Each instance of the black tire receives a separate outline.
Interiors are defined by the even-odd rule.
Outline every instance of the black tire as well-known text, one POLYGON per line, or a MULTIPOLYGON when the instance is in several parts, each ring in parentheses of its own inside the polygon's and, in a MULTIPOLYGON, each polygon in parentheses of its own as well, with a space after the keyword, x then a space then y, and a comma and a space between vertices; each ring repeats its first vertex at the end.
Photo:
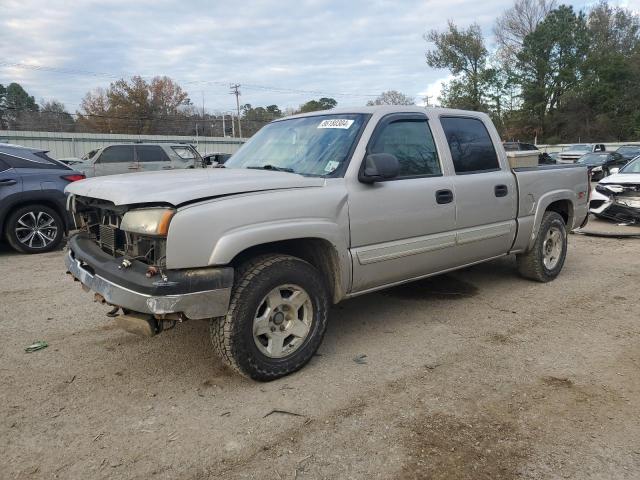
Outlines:
POLYGON ((552 211, 546 211, 543 216, 539 231, 534 244, 530 251, 516 256, 518 269, 520 275, 526 278, 542 282, 548 282, 556 278, 562 269, 565 261, 567 250, 567 232, 564 220, 560 214, 552 211), (551 269, 545 265, 544 259, 545 253, 545 240, 550 230, 556 229, 560 232, 561 240, 561 250, 556 262, 551 269))
POLYGON ((228 313, 225 317, 214 318, 210 322, 210 335, 216 353, 232 368, 244 376, 260 381, 269 381, 285 376, 302 368, 312 357, 320 345, 326 330, 329 306, 328 290, 322 276, 314 267, 305 261, 292 256, 270 254, 257 257, 241 265, 237 270, 228 313), (306 292, 311 302, 310 309, 313 313, 308 332, 295 351, 281 358, 272 358, 260 351, 254 338, 254 319, 266 296, 279 286, 291 284, 299 286, 306 292))
POLYGON ((61 216, 53 209, 45 205, 33 204, 18 208, 9 215, 5 224, 5 237, 12 248, 19 252, 31 254, 49 252, 59 247, 63 239, 65 226, 61 216), (24 224, 19 224, 19 220, 32 212, 34 218, 38 218, 38 215, 42 213, 53 220, 51 226, 55 227, 55 234, 52 234, 53 229, 42 229, 43 235, 50 235, 51 241, 46 241, 42 239, 46 237, 38 236, 29 246, 29 242, 23 243, 19 238, 17 229, 24 228, 24 224))

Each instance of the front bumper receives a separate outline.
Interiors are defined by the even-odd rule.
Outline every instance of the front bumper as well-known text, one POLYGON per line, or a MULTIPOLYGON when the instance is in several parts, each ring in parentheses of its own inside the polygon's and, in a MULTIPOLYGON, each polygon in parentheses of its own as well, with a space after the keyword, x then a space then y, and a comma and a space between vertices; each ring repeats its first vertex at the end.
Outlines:
POLYGON ((202 319, 226 315, 233 281, 233 269, 229 267, 211 267, 194 269, 165 271, 166 280, 157 275, 151 278, 146 277, 147 265, 134 260, 128 268, 122 268, 123 257, 114 257, 105 252, 85 234, 76 234, 69 240, 69 249, 65 256, 66 270, 86 288, 99 294, 108 304, 132 311, 152 315, 182 314, 189 319, 202 319))

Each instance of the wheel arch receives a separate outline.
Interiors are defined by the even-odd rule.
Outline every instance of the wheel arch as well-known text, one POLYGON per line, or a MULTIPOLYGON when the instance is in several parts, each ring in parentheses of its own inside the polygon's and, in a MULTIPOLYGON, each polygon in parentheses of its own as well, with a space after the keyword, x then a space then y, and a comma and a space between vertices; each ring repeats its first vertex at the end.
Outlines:
MULTIPOLYGON (((39 191, 38 195, 34 195, 30 192, 21 192, 6 198, 3 207, 0 211, 0 234, 5 235, 6 220, 17 209, 33 205, 42 205, 53 209, 61 217, 65 233, 67 233, 69 228, 69 219, 66 213, 63 200, 59 199, 55 194, 48 193, 44 191, 39 191)), ((56 192, 62 194, 61 192, 56 192)))
POLYGON ((536 210, 533 225, 532 234, 527 249, 528 250, 532 248, 534 244, 538 234, 544 213, 548 211, 553 211, 562 216, 568 231, 573 230, 574 214, 574 201, 575 193, 571 191, 561 191, 550 192, 539 199, 536 210))
POLYGON ((321 274, 325 280, 333 303, 339 302, 345 295, 350 283, 350 275, 345 275, 345 270, 350 274, 350 267, 346 269, 336 246, 326 239, 317 237, 301 237, 258 244, 244 249, 235 255, 229 263, 235 268, 255 256, 269 253, 290 255, 306 261, 315 267, 321 274))

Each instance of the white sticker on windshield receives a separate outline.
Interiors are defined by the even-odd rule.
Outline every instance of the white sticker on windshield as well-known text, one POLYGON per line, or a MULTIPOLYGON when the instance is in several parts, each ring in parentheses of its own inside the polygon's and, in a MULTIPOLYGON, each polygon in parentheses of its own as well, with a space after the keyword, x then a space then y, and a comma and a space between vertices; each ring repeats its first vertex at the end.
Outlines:
POLYGON ((354 122, 354 120, 344 119, 333 119, 329 120, 324 120, 319 124, 317 128, 321 128, 323 129, 328 128, 345 129, 349 129, 354 122))
POLYGON ((336 161, 329 161, 326 166, 325 165, 324 171, 329 173, 334 171, 340 164, 340 162, 336 161))

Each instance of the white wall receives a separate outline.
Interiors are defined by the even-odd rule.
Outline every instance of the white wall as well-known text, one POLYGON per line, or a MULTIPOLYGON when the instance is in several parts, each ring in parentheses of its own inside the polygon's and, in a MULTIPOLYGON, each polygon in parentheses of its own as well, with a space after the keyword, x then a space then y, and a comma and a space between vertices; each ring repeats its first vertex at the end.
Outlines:
POLYGON ((10 143, 32 148, 36 148, 49 151, 51 156, 57 159, 62 158, 81 157, 92 150, 115 143, 153 142, 160 143, 185 143, 192 144, 202 154, 217 152, 222 153, 234 153, 243 144, 246 139, 214 137, 197 137, 150 135, 132 135, 46 132, 0 130, 0 143, 10 143))

